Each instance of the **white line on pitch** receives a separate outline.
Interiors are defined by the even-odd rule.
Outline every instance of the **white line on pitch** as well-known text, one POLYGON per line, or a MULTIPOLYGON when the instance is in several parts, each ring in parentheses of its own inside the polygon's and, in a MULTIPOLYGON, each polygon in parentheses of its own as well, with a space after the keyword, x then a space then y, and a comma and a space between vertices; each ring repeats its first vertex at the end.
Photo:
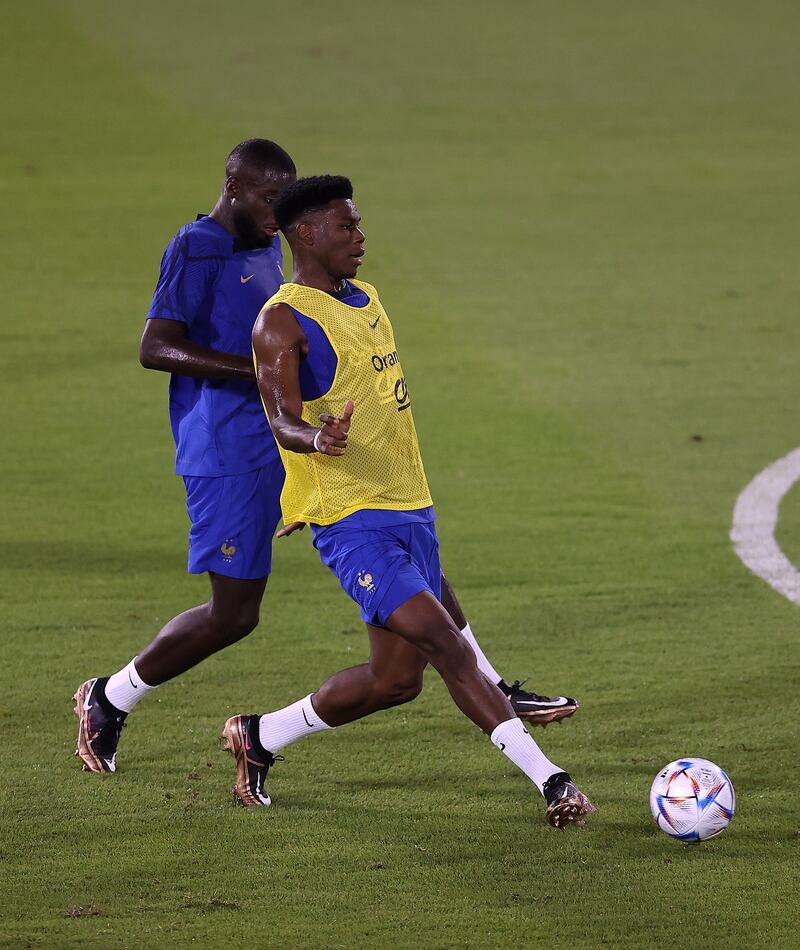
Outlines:
POLYGON ((748 569, 764 580, 777 591, 795 603, 800 604, 800 573, 786 557, 778 545, 774 537, 780 503, 789 490, 800 478, 800 447, 762 470, 746 487, 739 496, 735 505, 730 536, 737 554, 748 569))

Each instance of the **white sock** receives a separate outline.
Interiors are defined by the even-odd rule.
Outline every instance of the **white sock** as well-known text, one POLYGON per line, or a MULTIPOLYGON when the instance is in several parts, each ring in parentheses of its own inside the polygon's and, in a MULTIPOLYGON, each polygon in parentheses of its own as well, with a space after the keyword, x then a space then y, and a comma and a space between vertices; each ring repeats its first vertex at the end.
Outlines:
POLYGON ((466 639, 476 656, 478 668, 491 682, 497 684, 503 679, 498 672, 493 667, 483 652, 474 636, 474 635, 468 622, 465 627, 460 631, 462 636, 466 639))
POLYGON ((111 676, 106 683, 105 694, 109 702, 118 709, 126 713, 131 711, 142 698, 156 687, 151 686, 143 681, 136 670, 134 657, 127 666, 111 676))
POLYGON ((564 771, 545 756, 519 719, 514 718, 499 724, 491 734, 491 741, 497 747, 534 782, 541 792, 546 781, 554 774, 564 771))
POLYGON ((321 720, 311 703, 311 693, 304 698, 280 710, 261 716, 259 723, 259 739, 263 747, 273 754, 285 747, 299 740, 315 733, 333 728, 321 720))

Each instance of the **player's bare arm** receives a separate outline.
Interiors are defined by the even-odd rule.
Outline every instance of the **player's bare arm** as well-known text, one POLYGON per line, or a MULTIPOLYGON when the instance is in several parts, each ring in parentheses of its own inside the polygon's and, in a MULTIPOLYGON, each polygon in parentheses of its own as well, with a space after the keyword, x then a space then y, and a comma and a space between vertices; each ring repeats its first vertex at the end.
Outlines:
POLYGON ((345 453, 353 409, 352 401, 346 404, 341 416, 321 415, 322 427, 316 427, 302 420, 302 398, 299 373, 301 361, 307 356, 309 342, 287 304, 276 304, 262 313, 256 322, 253 332, 253 344, 258 366, 257 383, 268 414, 272 431, 279 444, 288 451, 300 453, 320 452, 337 457, 345 453))
POLYGON ((140 362, 143 367, 191 377, 214 379, 254 379, 254 372, 251 359, 239 355, 221 352, 198 344, 187 337, 187 325, 177 320, 152 318, 147 321, 140 343, 140 362))

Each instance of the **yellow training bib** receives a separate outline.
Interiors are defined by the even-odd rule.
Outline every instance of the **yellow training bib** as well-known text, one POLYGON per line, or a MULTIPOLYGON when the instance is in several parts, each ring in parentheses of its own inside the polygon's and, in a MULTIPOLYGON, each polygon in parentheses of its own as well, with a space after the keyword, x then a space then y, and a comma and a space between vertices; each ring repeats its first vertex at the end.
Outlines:
POLYGON ((357 309, 320 290, 292 283, 285 283, 264 307, 283 302, 321 327, 336 355, 337 365, 332 385, 324 396, 303 402, 302 420, 320 428, 320 414, 340 415, 346 401, 353 400, 354 410, 345 455, 337 457, 316 453, 291 453, 278 446, 287 475, 281 498, 284 523, 298 521, 328 525, 362 509, 414 510, 432 505, 411 410, 411 400, 397 354, 392 328, 374 287, 356 280, 350 282, 370 298, 366 306, 357 309))

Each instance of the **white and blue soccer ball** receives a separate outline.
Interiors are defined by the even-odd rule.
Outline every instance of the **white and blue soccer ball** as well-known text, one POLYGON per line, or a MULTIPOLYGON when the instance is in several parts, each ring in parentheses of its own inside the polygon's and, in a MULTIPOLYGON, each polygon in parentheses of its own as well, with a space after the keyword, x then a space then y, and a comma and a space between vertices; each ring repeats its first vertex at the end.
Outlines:
POLYGON ((718 836, 732 820, 735 810, 735 792, 729 777, 724 771, 712 762, 703 758, 687 757, 672 762, 659 772, 652 784, 650 795, 650 805, 652 813, 660 829, 673 838, 687 842, 705 841, 718 836))

